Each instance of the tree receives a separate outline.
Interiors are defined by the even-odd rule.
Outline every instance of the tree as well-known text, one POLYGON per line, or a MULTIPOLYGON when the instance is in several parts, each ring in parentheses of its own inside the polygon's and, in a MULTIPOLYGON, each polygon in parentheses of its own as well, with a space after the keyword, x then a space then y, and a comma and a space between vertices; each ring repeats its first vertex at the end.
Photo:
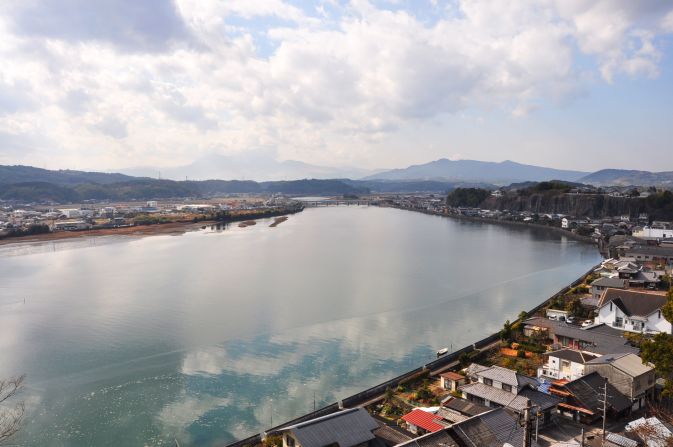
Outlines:
POLYGON ((12 437, 19 431, 25 412, 24 402, 20 402, 12 407, 10 404, 13 399, 22 389, 25 375, 21 376, 0 380, 0 444, 3 444, 12 437))
POLYGON ((509 320, 506 320, 506 321, 503 326, 503 328, 500 332, 500 336, 501 340, 505 340, 510 341, 512 337, 512 325, 509 320))
POLYGON ((580 315, 582 311, 581 300, 577 297, 573 297, 575 298, 572 298, 567 302, 564 309, 570 313, 570 315, 576 316, 574 315, 580 315))
POLYGON ((662 314, 667 321, 672 322, 673 322, 673 288, 670 288, 667 294, 667 301, 662 308, 662 314))
MULTIPOLYGON (((664 389, 662 394, 667 397, 673 397, 673 335, 664 333, 659 333, 651 340, 644 341, 641 346, 641 356, 644 362, 652 362, 655 366, 655 370, 665 381, 664 389)), ((662 314, 667 321, 673 322, 673 289, 670 289, 667 295, 667 302, 662 308, 662 314)))

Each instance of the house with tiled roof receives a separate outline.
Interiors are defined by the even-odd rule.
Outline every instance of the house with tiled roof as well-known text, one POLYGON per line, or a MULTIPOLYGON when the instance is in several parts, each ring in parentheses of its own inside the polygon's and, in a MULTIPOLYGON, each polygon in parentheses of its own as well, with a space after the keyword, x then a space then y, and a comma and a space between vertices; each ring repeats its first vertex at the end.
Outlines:
POLYGON ((595 322, 599 324, 605 324, 620 330, 631 332, 657 333, 662 332, 670 334, 672 329, 671 324, 663 316, 661 310, 667 299, 665 294, 640 291, 613 289, 609 288, 604 291, 599 303, 597 315, 595 322))
POLYGON ((627 339, 622 335, 622 331, 599 323, 589 328, 582 328, 562 322, 550 320, 542 317, 532 317, 524 322, 524 331, 538 331, 543 328, 547 333, 548 338, 552 340, 554 349, 560 349, 567 348, 599 356, 603 354, 629 352, 638 353, 639 349, 630 345, 627 339))
POLYGON ((601 277, 591 282, 591 294, 594 299, 599 300, 602 294, 607 288, 624 289, 628 289, 628 280, 617 277, 601 277))
POLYGON ((442 417, 434 413, 418 408, 416 408, 401 417, 406 422, 407 428, 411 433, 421 435, 427 433, 433 433, 441 430, 450 425, 444 421, 442 417))
POLYGON ((467 370, 473 372, 469 375, 473 382, 462 386, 458 389, 465 400, 489 407, 505 407, 520 413, 524 411, 530 400, 535 407, 534 412, 539 412, 543 414, 542 423, 550 422, 553 411, 560 400, 553 396, 548 395, 537 390, 538 384, 536 379, 520 374, 515 371, 498 366, 486 367, 474 364, 467 370))
POLYGON ((557 405, 559 413, 580 422, 590 424, 602 418, 603 410, 602 398, 606 395, 604 386, 607 386, 607 393, 608 417, 617 418, 626 415, 630 412, 632 403, 630 399, 619 391, 596 372, 593 372, 572 381, 563 380, 555 381, 550 389, 551 393, 565 400, 557 405))
POLYGON ((587 362, 586 367, 586 373, 596 372, 602 377, 608 380, 614 387, 631 400, 633 409, 636 410, 643 407, 647 398, 653 396, 655 384, 655 372, 651 364, 643 364, 641 357, 631 353, 623 353, 619 354, 611 354, 600 357, 587 362))
MULTIPOLYGON (((472 417, 439 431, 427 434, 398 445, 395 447, 501 447, 505 445, 520 446, 524 445, 525 430, 520 421, 520 415, 513 411, 503 408, 498 408, 472 417)), ((538 447, 537 442, 531 438, 529 446, 538 447)))
POLYGON ((330 445, 337 445, 341 447, 380 447, 380 442, 373 433, 381 425, 363 408, 355 408, 341 411, 325 416, 283 428, 281 432, 283 439, 283 447, 324 447, 330 445))

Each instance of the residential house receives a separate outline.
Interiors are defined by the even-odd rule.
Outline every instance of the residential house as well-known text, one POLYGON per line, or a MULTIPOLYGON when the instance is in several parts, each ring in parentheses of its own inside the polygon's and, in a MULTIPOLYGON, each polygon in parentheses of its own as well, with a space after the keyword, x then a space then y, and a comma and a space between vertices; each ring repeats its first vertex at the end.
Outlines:
POLYGON ((646 226, 640 230, 633 233, 633 236, 642 239, 661 239, 673 237, 673 229, 661 228, 654 228, 646 226))
POLYGON ((589 361, 597 358, 597 356, 582 352, 583 351, 568 349, 563 349, 546 353, 547 361, 542 367, 538 368, 538 378, 574 380, 585 375, 585 364, 589 361))
POLYGON ((459 389, 465 399, 475 403, 489 407, 506 407, 521 413, 530 401, 534 407, 533 413, 540 412, 543 424, 549 422, 556 405, 561 400, 537 390, 539 385, 536 379, 525 376, 509 369, 497 366, 487 367, 473 363, 468 369, 467 375, 473 382, 462 386, 459 389))
POLYGON ((547 335, 552 341, 554 349, 558 349, 567 348, 598 356, 611 353, 631 352, 638 353, 639 349, 630 345, 627 339, 622 335, 622 331, 607 326, 603 324, 599 324, 583 329, 576 326, 567 324, 563 322, 555 321, 540 317, 535 317, 525 320, 524 333, 531 331, 535 328, 546 329, 547 335))
POLYGON ((620 278, 616 277, 601 277, 591 282, 591 290, 592 298, 599 300, 604 290, 608 288, 619 289, 627 289, 629 284, 627 279, 620 278))
POLYGON ((377 439, 372 431, 379 429, 379 424, 363 407, 345 410, 287 427, 283 428, 281 432, 283 439, 283 447, 324 447, 328 446, 351 447, 373 447, 377 445, 377 439))
POLYGON ((442 401, 442 405, 436 414, 440 415, 444 420, 454 423, 462 421, 469 418, 492 410, 491 408, 460 398, 451 396, 442 401))
MULTIPOLYGON (((632 247, 623 253, 638 262, 653 262, 663 264, 669 264, 673 263, 673 248, 659 245, 638 245, 632 247)), ((672 236, 673 236, 673 230, 669 230, 672 236)))
POLYGON ((662 332, 671 334, 671 323, 664 318, 661 311, 662 306, 666 303, 667 299, 664 294, 629 290, 607 289, 602 295, 595 320, 596 324, 605 324, 624 331, 634 332, 657 333, 662 332))
POLYGON ((620 354, 610 354, 588 361, 585 368, 587 373, 597 372, 602 377, 606 379, 621 393, 630 399, 633 405, 634 410, 642 408, 647 397, 652 397, 654 393, 655 381, 655 370, 649 365, 643 364, 641 357, 631 353, 624 353, 620 354))
POLYGON ((443 389, 453 392, 457 391, 458 387, 466 383, 466 377, 462 375, 455 372, 450 371, 440 374, 440 384, 443 389))
POLYGON ((449 424, 445 422, 441 416, 429 411, 424 410, 419 408, 415 408, 409 413, 402 416, 402 419, 406 422, 407 428, 413 434, 421 435, 432 432, 436 432, 446 428, 449 424))
MULTIPOLYGON (((445 429, 416 438, 401 444, 395 447, 501 447, 508 445, 520 447, 524 445, 525 430, 520 421, 520 415, 513 411, 502 408, 498 408, 454 424, 445 429)), ((539 447, 536 441, 531 439, 530 447, 539 447)))
POLYGON ((558 409, 561 414, 570 417, 574 420, 590 424, 602 418, 603 410, 602 400, 607 394, 607 411, 610 417, 617 418, 629 413, 632 405, 631 400, 620 392, 595 371, 572 381, 561 380, 554 382, 549 392, 566 400, 558 404, 558 409))

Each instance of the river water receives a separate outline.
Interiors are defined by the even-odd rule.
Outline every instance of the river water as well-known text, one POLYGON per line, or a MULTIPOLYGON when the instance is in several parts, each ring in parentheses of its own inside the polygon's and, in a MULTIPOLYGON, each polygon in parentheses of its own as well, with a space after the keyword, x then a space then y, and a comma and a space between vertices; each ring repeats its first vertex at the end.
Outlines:
POLYGON ((218 446, 298 416, 318 406, 331 403, 432 360, 437 349, 462 347, 498 330, 504 321, 540 303, 600 260, 596 248, 544 231, 459 221, 400 210, 370 207, 309 208, 272 229, 270 218, 250 227, 211 228, 182 235, 138 238, 115 237, 0 247, 0 377, 27 373, 26 420, 16 444, 31 446, 112 446, 173 445, 176 438, 183 445, 218 446))

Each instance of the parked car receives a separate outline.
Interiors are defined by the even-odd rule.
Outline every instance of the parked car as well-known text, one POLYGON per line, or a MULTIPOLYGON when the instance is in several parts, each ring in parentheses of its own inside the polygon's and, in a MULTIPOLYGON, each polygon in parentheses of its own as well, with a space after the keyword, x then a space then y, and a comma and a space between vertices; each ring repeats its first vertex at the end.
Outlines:
POLYGON ((574 316, 570 316, 566 318, 566 322, 569 324, 573 324, 577 321, 576 320, 574 316))
POLYGON ((581 327, 586 327, 590 326, 594 324, 594 321, 589 319, 588 320, 584 320, 581 324, 581 327))

